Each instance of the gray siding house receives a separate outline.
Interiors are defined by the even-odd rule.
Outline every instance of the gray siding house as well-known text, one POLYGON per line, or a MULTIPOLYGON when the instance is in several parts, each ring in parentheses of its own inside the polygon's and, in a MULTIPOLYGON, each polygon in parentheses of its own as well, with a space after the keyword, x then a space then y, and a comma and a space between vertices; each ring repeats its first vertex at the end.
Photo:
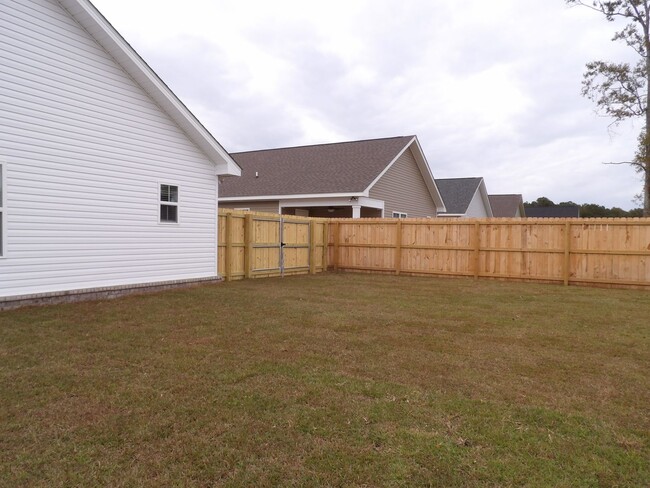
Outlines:
POLYGON ((390 138, 244 152, 230 154, 242 169, 241 178, 224 178, 220 186, 219 207, 302 216, 367 218, 376 217, 435 217, 446 208, 416 136, 390 138))

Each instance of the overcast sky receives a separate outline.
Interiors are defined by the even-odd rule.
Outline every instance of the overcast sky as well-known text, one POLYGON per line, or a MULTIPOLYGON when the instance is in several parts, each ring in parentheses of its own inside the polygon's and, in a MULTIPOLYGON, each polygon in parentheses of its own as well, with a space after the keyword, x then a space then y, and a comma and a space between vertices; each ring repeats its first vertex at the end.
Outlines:
POLYGON ((526 201, 545 196, 556 202, 567 201, 633 208, 633 197, 641 191, 640 177, 628 166, 610 166, 602 163, 629 160, 634 154, 641 121, 609 128, 611 120, 595 114, 593 103, 579 95, 585 62, 598 59, 621 61, 634 59, 628 47, 610 40, 617 27, 589 9, 567 7, 562 0, 466 0, 458 3, 445 0, 248 0, 92 0, 99 9, 229 152, 417 134, 436 178, 484 176, 489 193, 522 193, 526 201))

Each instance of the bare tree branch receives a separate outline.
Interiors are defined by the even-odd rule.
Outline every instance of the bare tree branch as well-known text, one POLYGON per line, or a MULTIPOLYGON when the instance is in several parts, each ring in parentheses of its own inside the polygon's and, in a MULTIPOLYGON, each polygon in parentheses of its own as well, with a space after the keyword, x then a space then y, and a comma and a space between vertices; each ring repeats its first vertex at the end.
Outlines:
POLYGON ((640 58, 638 63, 633 67, 626 63, 617 63, 598 61, 587 63, 582 85, 582 94, 596 104, 597 110, 613 119, 610 128, 626 119, 644 117, 644 128, 639 136, 637 151, 634 160, 604 164, 623 165, 630 165, 637 171, 643 174, 643 188, 644 216, 650 217, 650 112, 648 105, 650 98, 650 0, 593 0, 588 3, 582 0, 565 0, 569 6, 581 6, 600 13, 610 22, 621 18, 629 21, 620 31, 616 32, 612 40, 625 42, 640 58))

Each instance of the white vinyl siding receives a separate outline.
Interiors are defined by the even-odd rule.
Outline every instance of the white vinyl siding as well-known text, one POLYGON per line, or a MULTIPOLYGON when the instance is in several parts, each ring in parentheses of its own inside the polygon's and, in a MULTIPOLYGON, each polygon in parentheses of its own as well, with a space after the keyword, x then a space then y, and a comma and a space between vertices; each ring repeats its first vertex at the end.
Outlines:
POLYGON ((469 204, 466 212, 465 217, 470 218, 486 218, 489 216, 486 208, 485 203, 481 195, 481 191, 479 187, 473 197, 469 204))
POLYGON ((4 166, 1 162, 0 165, 0 259, 5 255, 5 211, 4 200, 5 188, 4 177, 5 173, 4 166))
POLYGON ((55 0, 6 0, 0 3, 0 103, 3 113, 0 123, 0 157, 12 171, 3 189, 5 204, 3 232, 9 251, 0 262, 0 297, 86 288, 216 276, 217 189, 214 164, 90 36, 55 0), (182 219, 178 225, 159 225, 160 183, 170 182, 183 191, 177 210, 182 219))

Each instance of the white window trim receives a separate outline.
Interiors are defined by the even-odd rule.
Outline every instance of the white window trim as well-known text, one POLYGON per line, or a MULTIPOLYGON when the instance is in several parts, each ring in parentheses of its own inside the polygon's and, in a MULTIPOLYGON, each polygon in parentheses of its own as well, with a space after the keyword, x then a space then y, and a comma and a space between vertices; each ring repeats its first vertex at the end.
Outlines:
POLYGON ((181 196, 180 185, 176 184, 172 184, 167 182, 162 182, 158 181, 158 206, 157 204, 158 223, 161 225, 180 225, 180 210, 181 196), (161 206, 164 205, 177 206, 177 221, 175 222, 165 221, 161 220, 161 206), (162 202, 162 185, 177 187, 178 201, 176 202, 162 202))
POLYGON ((408 214, 404 212, 393 211, 392 214, 392 218, 397 218, 401 219, 408 218, 408 214))
POLYGON ((0 259, 7 258, 7 249, 6 245, 7 239, 6 210, 7 189, 6 180, 7 167, 6 163, 0 161, 0 186, 2 189, 2 193, 0 196, 0 259))

